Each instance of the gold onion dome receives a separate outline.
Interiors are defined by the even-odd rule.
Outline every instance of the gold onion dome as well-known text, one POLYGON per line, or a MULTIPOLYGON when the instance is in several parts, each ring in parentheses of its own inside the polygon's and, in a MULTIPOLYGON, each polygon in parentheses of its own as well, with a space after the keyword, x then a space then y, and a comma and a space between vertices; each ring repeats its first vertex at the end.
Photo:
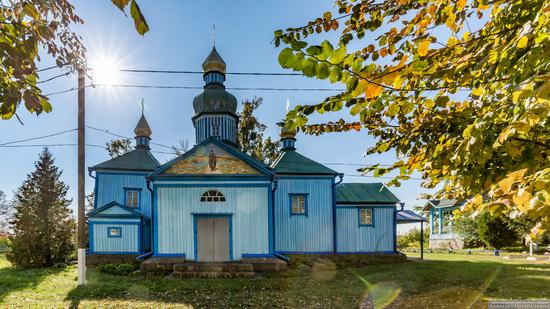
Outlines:
POLYGON ((138 122, 134 130, 135 135, 137 136, 146 137, 150 137, 152 133, 152 131, 143 113, 142 113, 141 117, 138 122))
POLYGON ((221 73, 224 74, 226 73, 226 64, 222 58, 217 51, 215 47, 214 47, 211 52, 208 56, 204 61, 202 65, 204 73, 209 72, 216 71, 221 73))
POLYGON ((290 130, 284 123, 285 122, 278 123, 280 124, 278 125, 281 126, 280 136, 282 140, 283 139, 290 138, 295 139, 296 137, 296 133, 294 130, 290 130))

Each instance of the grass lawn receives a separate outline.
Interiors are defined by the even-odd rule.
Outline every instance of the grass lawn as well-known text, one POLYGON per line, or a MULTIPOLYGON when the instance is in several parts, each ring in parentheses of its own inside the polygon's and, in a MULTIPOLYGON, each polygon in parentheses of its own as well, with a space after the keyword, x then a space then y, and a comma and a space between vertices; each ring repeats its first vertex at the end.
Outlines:
POLYGON ((93 269, 88 269, 88 286, 76 289, 76 268, 72 266, 64 269, 52 269, 16 270, 11 268, 4 255, 0 255, 0 307, 10 308, 49 307, 117 307, 224 308, 242 307, 317 308, 356 308, 373 302, 378 305, 389 304, 388 308, 445 308, 486 307, 487 299, 550 299, 550 262, 530 262, 523 260, 506 260, 496 257, 453 254, 425 254, 427 260, 398 264, 378 265, 334 271, 317 271, 318 267, 298 269, 283 276, 258 279, 174 279, 162 277, 118 276, 99 273, 93 269))

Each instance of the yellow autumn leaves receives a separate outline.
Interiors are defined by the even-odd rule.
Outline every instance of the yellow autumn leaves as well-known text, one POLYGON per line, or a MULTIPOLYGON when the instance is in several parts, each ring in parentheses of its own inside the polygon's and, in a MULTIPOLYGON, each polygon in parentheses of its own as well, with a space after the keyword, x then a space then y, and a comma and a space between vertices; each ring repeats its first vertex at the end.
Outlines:
POLYGON ((427 55, 429 48, 429 46, 431 42, 429 39, 425 39, 427 40, 423 40, 419 45, 417 50, 419 55, 423 57, 427 55))

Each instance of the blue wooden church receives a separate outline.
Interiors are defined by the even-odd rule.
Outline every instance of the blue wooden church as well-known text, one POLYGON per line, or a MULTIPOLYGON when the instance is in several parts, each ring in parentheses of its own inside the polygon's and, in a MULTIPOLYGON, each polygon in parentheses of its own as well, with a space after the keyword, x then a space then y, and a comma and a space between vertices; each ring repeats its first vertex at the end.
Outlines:
POLYGON ((400 201, 381 183, 342 183, 343 175, 299 153, 296 144, 296 133, 282 126, 280 135, 282 146, 279 157, 270 167, 237 149, 238 101, 224 87, 226 64, 214 48, 203 63, 205 90, 194 98, 192 119, 195 129, 196 145, 186 153, 164 164, 160 164, 150 151, 152 131, 143 113, 135 129, 136 146, 133 151, 89 168, 90 174, 95 180, 95 209, 87 214, 89 226, 89 255, 144 255, 156 257, 176 257, 191 261, 236 261, 248 258, 277 257, 293 254, 360 254, 396 252, 396 203, 400 201))

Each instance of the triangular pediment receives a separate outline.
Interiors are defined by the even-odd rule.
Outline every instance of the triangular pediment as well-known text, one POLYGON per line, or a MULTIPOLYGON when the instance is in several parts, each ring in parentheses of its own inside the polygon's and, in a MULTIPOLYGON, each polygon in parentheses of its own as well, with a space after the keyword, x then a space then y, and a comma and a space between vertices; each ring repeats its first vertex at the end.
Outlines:
POLYGON ((113 201, 88 213, 87 216, 91 218, 94 217, 140 217, 144 215, 135 210, 122 205, 118 203, 113 201))
POLYGON ((235 150, 233 151, 227 147, 214 142, 209 142, 204 144, 199 145, 184 155, 178 160, 174 162, 161 173, 163 175, 258 175, 262 174, 259 170, 252 165, 247 158, 238 155, 235 150))

